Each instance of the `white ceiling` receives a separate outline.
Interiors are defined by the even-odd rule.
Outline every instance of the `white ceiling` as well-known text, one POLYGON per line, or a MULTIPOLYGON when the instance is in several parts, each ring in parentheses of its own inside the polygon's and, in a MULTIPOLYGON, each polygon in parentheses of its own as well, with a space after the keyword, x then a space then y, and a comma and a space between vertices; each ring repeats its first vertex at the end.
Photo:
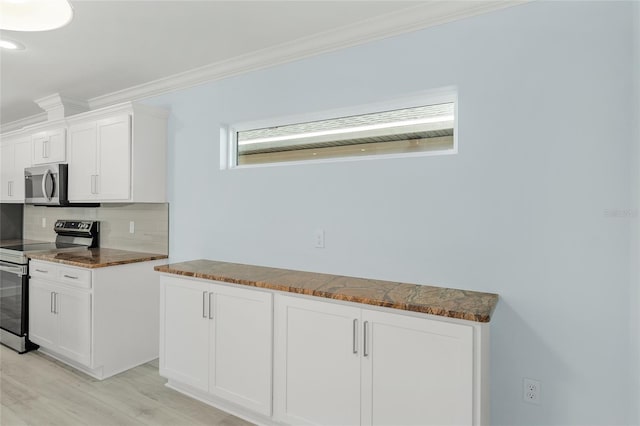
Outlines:
POLYGON ((72 0, 74 18, 70 24, 60 29, 42 32, 1 31, 0 36, 20 42, 27 48, 22 51, 0 51, 0 122, 4 124, 43 113, 34 100, 56 93, 72 98, 89 101, 92 107, 127 98, 138 98, 232 74, 310 55, 507 6, 515 2, 495 1, 301 1, 86 1, 72 0), (182 73, 178 80, 166 77, 182 73), (197 68, 198 73, 186 72, 197 68), (107 96, 115 92, 120 96, 107 96))

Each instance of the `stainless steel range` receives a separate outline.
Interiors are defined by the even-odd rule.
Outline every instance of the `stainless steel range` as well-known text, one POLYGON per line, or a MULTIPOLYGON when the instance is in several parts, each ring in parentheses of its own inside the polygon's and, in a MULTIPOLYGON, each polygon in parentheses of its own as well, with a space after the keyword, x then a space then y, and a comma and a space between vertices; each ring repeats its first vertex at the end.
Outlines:
POLYGON ((35 253, 52 251, 57 252, 83 250, 99 246, 99 222, 82 220, 57 220, 54 226, 54 230, 57 234, 55 242, 44 242, 32 241, 16 242, 0 246, 0 343, 10 347, 21 353, 37 347, 28 340, 28 256, 35 253))

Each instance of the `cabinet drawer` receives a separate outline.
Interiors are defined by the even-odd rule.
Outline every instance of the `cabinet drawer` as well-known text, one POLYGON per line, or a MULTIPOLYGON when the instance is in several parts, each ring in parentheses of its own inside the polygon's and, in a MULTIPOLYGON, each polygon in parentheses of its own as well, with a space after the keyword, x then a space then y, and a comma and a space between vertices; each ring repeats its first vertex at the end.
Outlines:
POLYGON ((58 273, 58 266, 53 264, 46 263, 34 261, 30 262, 29 272, 30 276, 34 278, 39 278, 51 280, 56 280, 58 273))
POLYGON ((64 266, 60 266, 58 269, 58 275, 57 277, 58 281, 67 284, 82 288, 91 288, 91 271, 87 269, 72 268, 64 266))

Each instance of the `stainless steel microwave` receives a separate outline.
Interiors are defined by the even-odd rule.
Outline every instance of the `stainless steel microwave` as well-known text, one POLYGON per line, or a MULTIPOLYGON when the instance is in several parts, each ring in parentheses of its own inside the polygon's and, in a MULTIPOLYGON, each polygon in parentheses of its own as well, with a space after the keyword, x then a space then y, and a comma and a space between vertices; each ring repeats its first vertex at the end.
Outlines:
POLYGON ((68 173, 68 168, 67 164, 52 164, 37 167, 25 168, 25 203, 29 204, 51 206, 64 206, 69 204, 67 195, 68 173))

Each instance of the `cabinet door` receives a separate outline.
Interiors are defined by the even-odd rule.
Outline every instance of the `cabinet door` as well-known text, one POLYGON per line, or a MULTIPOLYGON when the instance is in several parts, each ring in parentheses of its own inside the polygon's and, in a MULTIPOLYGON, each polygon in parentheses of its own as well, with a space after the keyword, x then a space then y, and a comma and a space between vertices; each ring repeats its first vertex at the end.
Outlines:
POLYGON ((339 425, 360 425, 360 350, 357 330, 360 316, 360 309, 341 305, 307 300, 277 295, 275 301, 274 320, 275 345, 274 398, 274 413, 276 420, 291 424, 339 425))
POLYGON ((31 143, 27 140, 23 140, 15 144, 14 153, 14 165, 12 191, 12 199, 19 201, 24 201, 25 195, 24 173, 24 169, 31 166, 31 143))
POLYGON ((44 281, 32 278, 29 282, 29 339, 35 343, 47 348, 54 348, 57 341, 57 319, 54 313, 54 296, 55 288, 44 281))
POLYGON ((209 392, 213 394, 265 415, 271 415, 272 337, 272 295, 269 293, 213 284, 210 296, 211 307, 208 315, 211 319, 211 331, 209 392))
POLYGON ((13 177, 15 152, 15 144, 11 143, 3 143, 0 147, 0 197, 1 201, 11 201, 12 185, 15 186, 12 182, 13 177))
POLYGON ((209 285, 190 280, 163 276, 161 280, 160 331, 160 375, 194 387, 203 391, 208 391, 209 371, 209 334, 208 301, 209 285))
POLYGON ((130 186, 131 178, 131 131, 129 115, 123 115, 98 121, 97 127, 98 137, 98 150, 97 191, 99 200, 126 200, 130 199, 131 190, 130 186))
POLYGON ((366 357, 363 351, 362 364, 362 425, 471 425, 473 412, 473 328, 468 326, 367 310, 362 310, 363 325, 366 329, 366 357))
POLYGON ((97 156, 97 139, 96 126, 95 122, 73 125, 69 129, 69 153, 68 176, 68 199, 71 201, 79 201, 94 200, 96 197, 95 191, 97 156))
POLYGON ((63 127, 59 129, 49 130, 38 133, 32 136, 33 158, 33 164, 41 164, 63 162, 66 160, 66 131, 63 127))
POLYGON ((59 328, 57 352, 66 357, 86 365, 90 365, 91 361, 91 292, 68 289, 61 287, 56 290, 55 309, 59 328))

